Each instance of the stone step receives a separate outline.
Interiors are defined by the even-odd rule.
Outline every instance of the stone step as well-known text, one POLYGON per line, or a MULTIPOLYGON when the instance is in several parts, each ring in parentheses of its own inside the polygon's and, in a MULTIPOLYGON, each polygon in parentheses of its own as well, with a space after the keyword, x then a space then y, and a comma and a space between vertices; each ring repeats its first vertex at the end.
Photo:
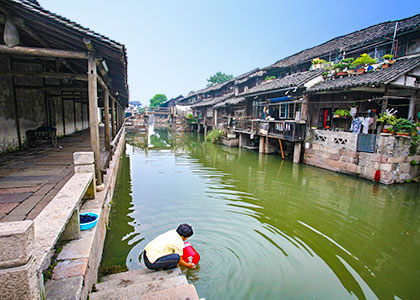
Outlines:
MULTIPOLYGON (((173 277, 141 283, 135 283, 132 281, 127 281, 123 279, 108 281, 102 284, 109 284, 107 285, 103 285, 99 291, 91 294, 89 300, 138 300, 153 294, 161 292, 165 294, 175 288, 181 286, 187 286, 188 283, 184 275, 173 277)), ((153 299, 160 299, 158 298, 150 298, 153 299)))
POLYGON ((157 292, 148 294, 137 298, 139 300, 200 300, 194 285, 190 284, 186 284, 188 285, 184 285, 172 288, 157 292))
POLYGON ((126 272, 114 274, 107 276, 101 280, 104 282, 96 284, 97 288, 103 283, 115 280, 119 282, 120 280, 129 281, 133 281, 137 283, 153 281, 154 280, 162 280, 166 278, 175 277, 183 274, 179 268, 172 269, 163 271, 154 271, 147 269, 142 269, 134 270, 126 272))

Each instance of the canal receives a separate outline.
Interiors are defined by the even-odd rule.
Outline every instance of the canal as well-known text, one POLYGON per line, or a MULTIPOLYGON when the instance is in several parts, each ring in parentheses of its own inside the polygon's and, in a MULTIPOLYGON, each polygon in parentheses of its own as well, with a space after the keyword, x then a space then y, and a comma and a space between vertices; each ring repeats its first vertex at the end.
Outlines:
POLYGON ((254 151, 204 143, 202 136, 188 134, 180 135, 165 131, 155 131, 148 135, 127 133, 125 153, 122 157, 116 191, 113 199, 109 226, 100 270, 110 270, 117 267, 132 269, 145 268, 138 258, 146 244, 158 235, 185 222, 193 225, 194 235, 189 239, 202 258, 196 269, 185 271, 189 281, 195 285, 200 296, 208 300, 235 299, 418 299, 420 294, 420 191, 418 183, 392 186, 378 185, 365 180, 286 161, 275 155, 264 156, 254 151))

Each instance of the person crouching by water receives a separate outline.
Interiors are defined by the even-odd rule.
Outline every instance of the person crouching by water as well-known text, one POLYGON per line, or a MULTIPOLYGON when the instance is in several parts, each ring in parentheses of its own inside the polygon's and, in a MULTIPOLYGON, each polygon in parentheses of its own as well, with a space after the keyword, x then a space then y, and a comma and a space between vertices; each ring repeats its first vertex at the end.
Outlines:
POLYGON ((165 270, 174 268, 178 265, 190 268, 194 267, 193 263, 185 262, 182 258, 184 245, 184 241, 194 234, 192 228, 189 224, 180 224, 176 230, 170 230, 165 233, 158 236, 146 245, 143 255, 144 261, 147 268, 153 270, 158 270, 162 269, 165 270))

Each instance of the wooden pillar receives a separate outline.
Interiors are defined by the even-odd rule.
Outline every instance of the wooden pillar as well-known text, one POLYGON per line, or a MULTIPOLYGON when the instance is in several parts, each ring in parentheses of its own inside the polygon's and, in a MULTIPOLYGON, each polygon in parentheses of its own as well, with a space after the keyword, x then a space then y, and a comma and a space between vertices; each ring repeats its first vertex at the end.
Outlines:
POLYGON ((104 96, 104 114, 105 134, 105 144, 106 150, 110 151, 111 149, 111 145, 110 141, 111 141, 110 135, 109 118, 109 93, 108 89, 105 89, 104 96))
POLYGON ((112 137, 115 138, 116 134, 116 124, 115 107, 115 99, 113 98, 111 98, 111 119, 112 133, 112 137))
POLYGON ((293 159, 293 163, 299 163, 300 161, 301 152, 302 144, 301 142, 295 142, 294 145, 293 159))
POLYGON ((241 133, 239 133, 239 146, 238 144, 239 148, 241 148, 243 147, 243 134, 241 133))
POLYGON ((96 68, 95 57, 93 53, 89 53, 88 62, 88 84, 89 106, 89 115, 91 147, 94 153, 95 163, 95 171, 97 183, 98 185, 102 185, 102 178, 101 169, 100 162, 101 164, 100 155, 100 149, 98 115, 97 82, 97 72, 96 68))
POLYGON ((259 153, 264 153, 265 155, 265 145, 264 136, 260 136, 259 141, 259 153))
POLYGON ((308 95, 304 95, 303 98, 303 100, 301 108, 301 115, 300 119, 303 120, 307 121, 308 107, 308 103, 309 97, 308 95))
MULTIPOLYGON (((383 102, 382 105, 381 114, 385 113, 386 110, 388 105, 388 97, 389 87, 387 84, 385 87, 383 102)), ((377 152, 378 148, 378 144, 380 136, 380 134, 382 131, 384 126, 381 122, 377 128, 376 149, 377 152)))
POLYGON ((416 96, 417 92, 413 92, 410 98, 409 105, 408 119, 415 120, 415 109, 417 102, 417 98, 416 96))
POLYGON ((217 117, 218 113, 217 109, 214 109, 214 116, 213 114, 214 118, 214 127, 217 128, 217 117))

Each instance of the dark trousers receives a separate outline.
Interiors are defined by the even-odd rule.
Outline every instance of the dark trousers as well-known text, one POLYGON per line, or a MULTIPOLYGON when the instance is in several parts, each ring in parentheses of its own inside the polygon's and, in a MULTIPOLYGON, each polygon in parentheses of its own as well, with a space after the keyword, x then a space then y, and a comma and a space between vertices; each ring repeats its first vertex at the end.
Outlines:
POLYGON ((146 252, 147 251, 144 251, 143 256, 144 261, 147 268, 153 270, 158 270, 160 269, 165 270, 177 267, 177 265, 181 257, 177 254, 172 254, 161 257, 154 262, 155 263, 150 263, 150 262, 147 257, 146 252))

